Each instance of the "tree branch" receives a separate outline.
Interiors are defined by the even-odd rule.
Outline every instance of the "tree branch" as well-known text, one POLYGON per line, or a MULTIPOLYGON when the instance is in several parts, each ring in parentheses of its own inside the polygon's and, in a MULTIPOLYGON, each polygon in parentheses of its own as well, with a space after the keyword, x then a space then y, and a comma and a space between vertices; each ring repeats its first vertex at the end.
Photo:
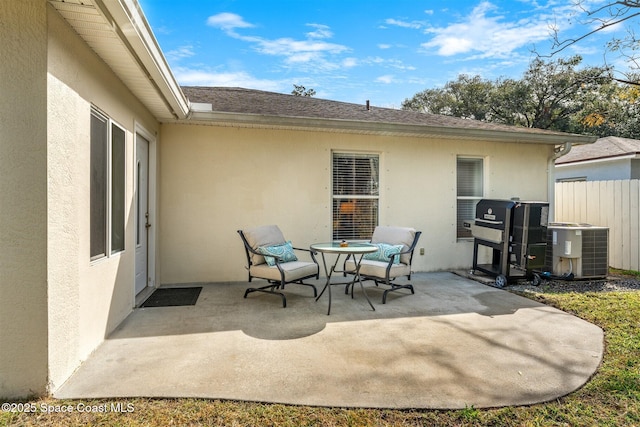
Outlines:
POLYGON ((560 42, 557 35, 557 29, 553 40, 555 40, 553 46, 559 48, 556 50, 552 50, 550 57, 562 51, 568 47, 581 41, 588 37, 609 27, 619 24, 635 17, 640 16, 640 12, 637 12, 630 15, 620 19, 608 22, 604 21, 604 23, 599 27, 577 38, 573 39, 568 39, 564 41, 560 42))

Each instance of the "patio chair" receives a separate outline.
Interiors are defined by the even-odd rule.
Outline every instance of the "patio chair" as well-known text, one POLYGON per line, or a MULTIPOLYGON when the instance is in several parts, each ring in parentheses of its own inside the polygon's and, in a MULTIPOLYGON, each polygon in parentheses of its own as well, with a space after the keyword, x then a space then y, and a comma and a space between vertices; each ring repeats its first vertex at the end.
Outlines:
POLYGON ((276 289, 284 290, 286 284, 293 283, 313 287, 314 297, 317 297, 317 288, 312 284, 303 283, 303 280, 314 277, 318 280, 319 274, 319 265, 313 252, 308 249, 296 248, 292 246, 291 242, 286 241, 279 227, 275 225, 269 225, 238 231, 244 245, 247 259, 248 282, 252 282, 253 277, 266 280, 269 284, 259 287, 250 287, 245 291, 244 298, 251 292, 261 292, 279 295, 282 300, 283 307, 286 307, 286 296, 281 292, 277 292, 276 289), (312 262, 299 260, 293 251, 309 252, 312 262))
MULTIPOLYGON (((370 243, 378 246, 378 251, 370 254, 365 254, 360 264, 360 275, 362 281, 373 280, 376 286, 380 284, 390 287, 383 292, 382 303, 386 305, 387 293, 403 289, 410 290, 414 294, 413 284, 407 283, 398 284, 393 281, 401 276, 411 280, 411 268, 413 253, 422 232, 412 228, 388 226, 379 226, 375 228, 370 243)), ((344 271, 349 274, 355 274, 355 259, 349 256, 344 262, 344 271)), ((347 286, 345 292, 349 291, 347 286)))

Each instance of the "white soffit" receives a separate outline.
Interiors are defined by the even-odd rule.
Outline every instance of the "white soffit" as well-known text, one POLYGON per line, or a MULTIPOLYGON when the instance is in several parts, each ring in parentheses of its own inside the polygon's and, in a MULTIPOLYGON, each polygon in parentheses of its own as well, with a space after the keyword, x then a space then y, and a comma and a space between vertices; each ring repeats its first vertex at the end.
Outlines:
POLYGON ((188 113, 188 104, 173 76, 135 0, 117 0, 48 0, 51 4, 78 34, 114 72, 132 92, 151 112, 160 122, 184 118, 188 113))

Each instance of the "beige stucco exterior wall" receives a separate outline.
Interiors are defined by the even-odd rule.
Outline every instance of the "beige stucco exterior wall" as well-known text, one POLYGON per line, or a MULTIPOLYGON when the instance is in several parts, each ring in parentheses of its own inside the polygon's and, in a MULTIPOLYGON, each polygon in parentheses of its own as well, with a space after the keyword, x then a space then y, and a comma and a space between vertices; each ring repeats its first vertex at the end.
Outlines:
POLYGON ((331 150, 380 152, 380 224, 409 226, 424 231, 418 246, 425 248, 425 255, 415 254, 413 266, 417 272, 467 267, 472 265, 472 241, 457 241, 455 232, 456 204, 456 159, 458 155, 485 157, 486 197, 547 200, 547 163, 553 148, 548 146, 408 137, 396 137, 323 132, 234 128, 230 127, 166 124, 161 127, 159 191, 160 195, 159 267, 161 283, 171 283, 246 280, 245 257, 237 229, 274 223, 279 225, 287 237, 296 245, 305 247, 312 243, 331 239, 331 150))
POLYGON ((46 68, 47 44, 46 19, 46 3, 42 0, 0 1, 0 168, 2 172, 0 182, 0 278, 0 396, 25 396, 31 394, 43 394, 46 390, 47 368, 47 252, 46 242, 47 224, 46 68))
POLYGON ((236 229, 271 223, 279 224, 286 236, 300 246, 331 239, 331 150, 378 152, 381 159, 380 223, 412 226, 424 232, 419 247, 425 247, 425 255, 414 257, 414 271, 426 271, 470 266, 472 243, 455 239, 455 163, 457 155, 484 156, 487 170, 487 197, 547 200, 547 160, 553 149, 541 146, 303 131, 271 130, 177 124, 160 125, 112 72, 44 0, 0 1, 0 57, 13 59, 0 62, 0 170, 4 171, 0 184, 0 318, 0 397, 18 397, 55 390, 131 311, 134 305, 134 133, 137 125, 158 136, 158 206, 152 206, 157 212, 158 257, 156 274, 158 283, 246 280, 244 253, 236 229), (126 251, 91 263, 89 256, 89 157, 90 111, 92 104, 126 130, 126 251))
POLYGON ((134 271, 135 261, 133 185, 135 125, 139 124, 152 134, 157 132, 159 124, 96 54, 83 42, 51 6, 48 12, 49 51, 47 84, 48 108, 48 230, 48 249, 49 379, 51 390, 55 390, 130 312, 134 306, 134 271), (93 262, 90 261, 90 189, 90 113, 92 104, 126 130, 126 234, 125 251, 93 262))

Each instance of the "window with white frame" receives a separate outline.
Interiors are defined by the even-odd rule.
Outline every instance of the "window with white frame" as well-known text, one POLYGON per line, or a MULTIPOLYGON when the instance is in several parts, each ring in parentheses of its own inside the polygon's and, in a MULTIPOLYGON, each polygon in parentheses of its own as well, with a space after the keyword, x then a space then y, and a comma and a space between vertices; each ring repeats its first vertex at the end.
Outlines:
POLYGON ((92 108, 91 112, 90 135, 90 257, 93 260, 125 250, 125 157, 126 135, 125 130, 98 111, 92 108))
POLYGON ((332 215, 333 231, 332 235, 334 240, 366 240, 370 239, 375 228, 378 224, 379 184, 379 154, 334 152, 332 156, 332 215))
POLYGON ((470 230, 463 226, 463 221, 470 220, 475 218, 475 208, 479 200, 483 198, 484 194, 484 162, 482 158, 472 157, 465 157, 459 156, 457 159, 457 164, 456 168, 457 174, 457 238, 468 238, 472 237, 470 230))

